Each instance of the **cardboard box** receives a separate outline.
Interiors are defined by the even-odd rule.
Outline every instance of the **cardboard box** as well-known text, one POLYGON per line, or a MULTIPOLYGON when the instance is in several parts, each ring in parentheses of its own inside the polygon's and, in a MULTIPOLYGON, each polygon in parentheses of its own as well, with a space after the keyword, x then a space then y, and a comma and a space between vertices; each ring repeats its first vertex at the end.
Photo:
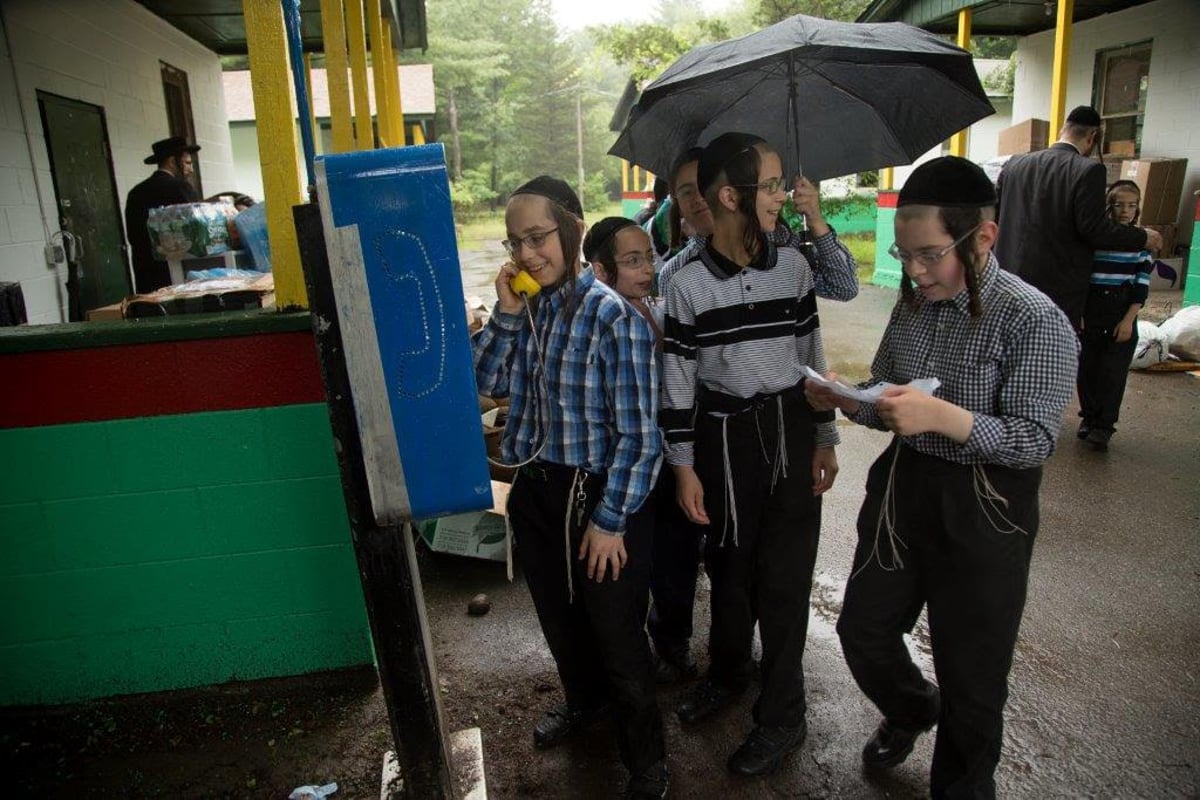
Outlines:
POLYGON ((1133 140, 1121 140, 1117 141, 1107 142, 1105 156, 1114 156, 1128 158, 1132 157, 1136 155, 1136 142, 1133 140))
POLYGON ((1123 161, 1121 177, 1137 184, 1142 194, 1139 225, 1177 223, 1184 180, 1187 167, 1187 159, 1167 158, 1143 158, 1123 161))
POLYGON ((123 319, 122 302, 118 302, 113 304, 89 310, 85 312, 85 321, 100 321, 119 320, 123 319))
POLYGON ((452 515, 422 522, 419 527, 421 537, 433 551, 502 562, 506 561, 506 529, 504 515, 510 484, 492 480, 493 507, 489 510, 452 515))
POLYGON ((999 133, 998 150, 998 155, 1010 155, 1026 153, 1047 148, 1049 140, 1049 121, 1034 118, 1023 121, 1004 130, 999 133))

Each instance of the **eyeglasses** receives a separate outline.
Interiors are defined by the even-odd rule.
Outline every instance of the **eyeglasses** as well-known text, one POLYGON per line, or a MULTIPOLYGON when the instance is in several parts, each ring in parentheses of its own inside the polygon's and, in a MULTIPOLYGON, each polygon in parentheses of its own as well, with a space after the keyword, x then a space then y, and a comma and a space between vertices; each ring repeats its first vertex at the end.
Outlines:
POLYGON ((771 194, 777 193, 784 184, 784 179, 780 177, 776 177, 759 183, 743 185, 731 185, 735 188, 753 188, 766 191, 771 194))
POLYGON ((557 227, 545 231, 532 233, 524 237, 517 237, 502 240, 501 243, 510 255, 515 255, 523 245, 535 250, 543 246, 550 235, 558 231, 557 227))
POLYGON ((648 267, 652 267, 655 263, 655 258, 652 252, 648 251, 645 253, 636 253, 624 259, 614 260, 618 266, 631 270, 640 270, 648 267))
POLYGON ((934 251, 930 250, 924 250, 915 254, 911 254, 901 251, 894 242, 888 249, 888 254, 902 263, 906 263, 915 260, 925 267, 932 267, 937 265, 949 252, 979 229, 980 225, 976 225, 964 234, 942 249, 934 251))

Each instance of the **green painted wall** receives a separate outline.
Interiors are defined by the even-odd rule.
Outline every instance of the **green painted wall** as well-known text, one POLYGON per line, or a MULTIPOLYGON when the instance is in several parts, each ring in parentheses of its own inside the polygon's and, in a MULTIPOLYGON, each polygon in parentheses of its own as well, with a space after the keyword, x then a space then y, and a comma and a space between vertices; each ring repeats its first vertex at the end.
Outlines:
POLYGON ((877 211, 875 231, 875 269, 871 283, 875 285, 890 288, 899 288, 902 271, 901 263, 889 254, 888 250, 895 239, 894 228, 896 208, 879 207, 877 211))
POLYGON ((244 679, 295 674, 372 662, 372 651, 325 405, 303 405, 0 430, 0 554, 0 704, 58 703, 114 694, 172 689, 244 679))
POLYGON ((1193 226, 1193 230, 1190 249, 1188 254, 1187 261, 1183 303, 1185 306, 1200 305, 1200 200, 1197 200, 1197 218, 1193 226))

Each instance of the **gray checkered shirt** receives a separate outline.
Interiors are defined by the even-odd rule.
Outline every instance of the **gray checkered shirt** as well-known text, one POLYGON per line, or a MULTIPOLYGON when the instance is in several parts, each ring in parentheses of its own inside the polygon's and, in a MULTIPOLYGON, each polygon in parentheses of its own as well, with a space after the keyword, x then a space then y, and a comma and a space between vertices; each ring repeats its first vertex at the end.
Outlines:
MULTIPOLYGON (((955 462, 996 464, 1016 468, 1036 467, 1052 454, 1064 411, 1074 392, 1079 342, 1066 316, 1046 296, 1009 272, 1001 270, 991 254, 979 281, 982 316, 970 318, 966 289, 953 299, 930 303, 920 298, 914 307, 899 297, 871 367, 872 377, 863 387, 883 381, 902 384, 914 379, 936 377, 942 382, 935 395, 974 413, 973 429, 966 443, 959 444, 941 434, 927 433, 903 437, 904 443, 921 452, 955 462)), ((863 425, 885 430, 874 405, 864 403, 850 418, 863 425)))

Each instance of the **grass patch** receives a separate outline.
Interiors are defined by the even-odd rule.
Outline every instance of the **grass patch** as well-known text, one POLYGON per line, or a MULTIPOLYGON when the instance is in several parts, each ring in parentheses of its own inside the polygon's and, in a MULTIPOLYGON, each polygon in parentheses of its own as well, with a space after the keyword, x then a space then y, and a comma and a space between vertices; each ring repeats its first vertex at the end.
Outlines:
POLYGON ((868 234, 850 234, 838 237, 850 251, 858 265, 858 279, 860 284, 869 283, 873 277, 875 264, 875 236, 872 232, 868 234))

